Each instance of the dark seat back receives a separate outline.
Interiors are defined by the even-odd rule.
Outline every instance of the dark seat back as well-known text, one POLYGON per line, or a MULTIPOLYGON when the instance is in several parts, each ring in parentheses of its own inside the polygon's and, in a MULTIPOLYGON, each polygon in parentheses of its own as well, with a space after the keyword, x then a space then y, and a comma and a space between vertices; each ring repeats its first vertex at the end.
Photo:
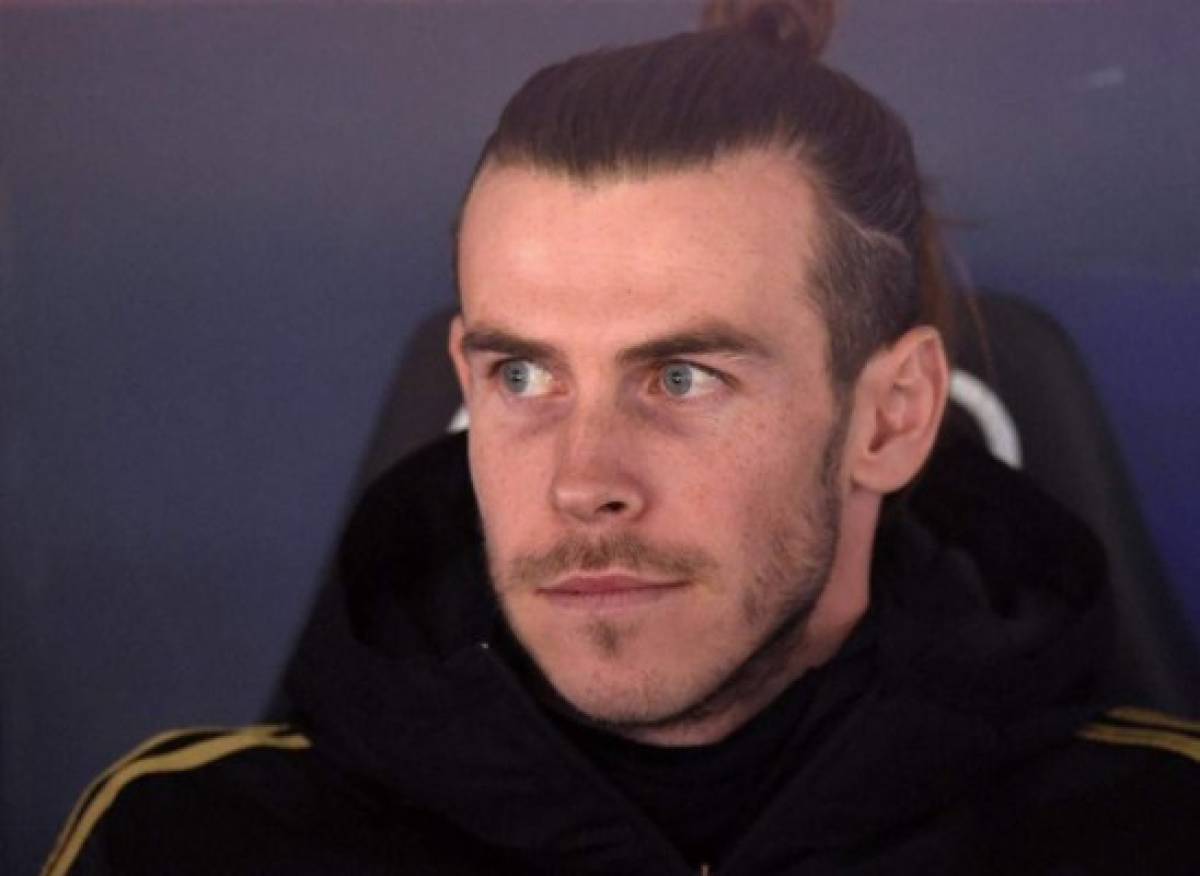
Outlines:
POLYGON ((1042 488, 1085 521, 1103 542, 1108 556, 1116 625, 1116 653, 1109 681, 1110 694, 1115 698, 1194 715, 1200 708, 1200 659, 1185 616, 1170 585, 1145 524, 1116 440, 1076 347, 1059 324, 1043 310, 1022 298, 992 293, 976 298, 980 331, 973 330, 971 315, 964 314, 956 358, 958 368, 983 380, 995 392, 1016 425, 1022 467, 1042 488))

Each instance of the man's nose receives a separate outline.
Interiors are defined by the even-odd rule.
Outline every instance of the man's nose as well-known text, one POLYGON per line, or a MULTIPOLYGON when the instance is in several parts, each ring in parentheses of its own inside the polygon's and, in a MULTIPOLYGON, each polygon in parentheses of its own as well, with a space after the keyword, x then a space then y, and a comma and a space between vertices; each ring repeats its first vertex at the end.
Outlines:
POLYGON ((595 408, 585 411, 576 411, 562 424, 559 439, 557 466, 551 487, 551 502, 557 512, 572 521, 591 525, 632 521, 641 516, 647 505, 646 487, 635 474, 638 463, 632 424, 617 410, 595 408))

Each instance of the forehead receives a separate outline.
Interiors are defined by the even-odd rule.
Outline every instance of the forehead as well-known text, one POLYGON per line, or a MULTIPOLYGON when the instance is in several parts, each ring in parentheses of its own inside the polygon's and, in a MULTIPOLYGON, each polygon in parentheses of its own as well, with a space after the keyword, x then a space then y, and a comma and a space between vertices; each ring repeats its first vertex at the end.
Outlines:
POLYGON ((663 322, 717 318, 766 331, 782 322, 814 320, 808 279, 820 228, 813 189, 787 157, 766 151, 740 153, 699 168, 585 181, 526 167, 488 168, 481 173, 465 206, 459 244, 459 275, 464 319, 492 323, 519 320, 526 326, 572 318, 590 327, 668 328, 663 322))

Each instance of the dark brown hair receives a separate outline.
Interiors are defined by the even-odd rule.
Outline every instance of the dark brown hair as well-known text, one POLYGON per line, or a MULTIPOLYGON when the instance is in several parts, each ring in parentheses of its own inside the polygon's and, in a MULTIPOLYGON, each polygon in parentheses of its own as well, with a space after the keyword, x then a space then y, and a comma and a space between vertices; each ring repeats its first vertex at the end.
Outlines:
POLYGON ((830 333, 830 372, 837 390, 850 386, 871 354, 920 322, 944 326, 947 301, 934 225, 926 210, 911 138, 902 119, 851 79, 817 60, 833 28, 833 0, 712 0, 703 12, 706 29, 651 42, 581 55, 540 70, 512 97, 482 152, 476 174, 485 166, 528 166, 586 181, 705 166, 729 154, 756 148, 780 150, 796 158, 800 170, 816 189, 825 227, 813 278, 814 294, 830 333))

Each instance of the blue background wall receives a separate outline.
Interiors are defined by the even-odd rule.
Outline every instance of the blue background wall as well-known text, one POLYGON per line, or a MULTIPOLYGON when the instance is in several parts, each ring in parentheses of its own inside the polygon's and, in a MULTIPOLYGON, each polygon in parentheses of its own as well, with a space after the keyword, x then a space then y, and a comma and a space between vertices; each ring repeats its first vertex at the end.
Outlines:
MULTIPOLYGON (((503 100, 535 66, 571 52, 690 27, 693 2, 599 1, 590 3, 294 4, 30 7, 0 2, 0 803, 0 870, 31 872, 82 784, 137 740, 168 725, 248 722, 260 714, 333 542, 376 428, 384 420, 408 442, 435 433, 445 412, 420 391, 443 374, 393 374, 422 321, 451 301, 448 225, 468 170, 503 100), (379 411, 393 378, 409 387, 412 409, 379 411)), ((1186 611, 1200 627, 1200 554, 1192 544, 1200 506, 1200 351, 1200 113, 1195 112, 1200 6, 1190 0, 1088 3, 861 0, 850 5, 830 55, 909 118, 928 172, 939 182, 944 211, 961 222, 954 239, 976 282, 1025 294, 1057 314, 1080 342, 1128 457, 1145 512, 1186 611)))

